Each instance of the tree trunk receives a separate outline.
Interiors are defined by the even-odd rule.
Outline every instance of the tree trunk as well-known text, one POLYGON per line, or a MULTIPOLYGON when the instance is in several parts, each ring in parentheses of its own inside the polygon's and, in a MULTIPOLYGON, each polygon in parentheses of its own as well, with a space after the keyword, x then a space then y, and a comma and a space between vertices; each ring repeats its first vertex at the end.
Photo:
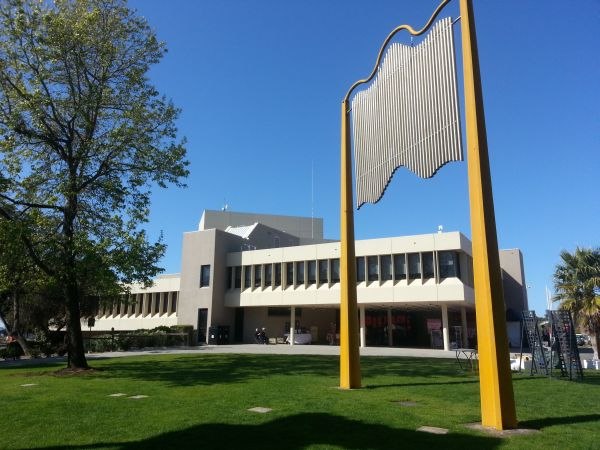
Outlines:
POLYGON ((89 369, 86 359, 81 328, 81 316, 76 282, 71 282, 66 286, 67 314, 68 357, 68 367, 74 369, 89 369))
POLYGON ((590 334, 591 341, 591 345, 593 350, 593 359, 598 360, 599 358, 600 360, 598 351, 600 347, 600 332, 597 332, 593 334, 590 334))
POLYGON ((17 333, 17 341, 22 348, 23 352, 26 356, 30 356, 27 343, 23 336, 22 337, 20 322, 20 304, 19 293, 16 287, 13 291, 13 320, 12 327, 11 331, 17 333))
POLYGON ((77 213, 78 197, 77 199, 76 166, 73 160, 69 160, 70 190, 70 194, 66 197, 67 202, 64 211, 64 219, 63 232, 66 239, 65 243, 64 276, 63 280, 67 311, 66 318, 67 322, 68 352, 68 367, 72 369, 88 369, 89 367, 86 360, 81 327, 80 293, 78 288, 76 248, 75 241, 75 231, 74 226, 77 213))

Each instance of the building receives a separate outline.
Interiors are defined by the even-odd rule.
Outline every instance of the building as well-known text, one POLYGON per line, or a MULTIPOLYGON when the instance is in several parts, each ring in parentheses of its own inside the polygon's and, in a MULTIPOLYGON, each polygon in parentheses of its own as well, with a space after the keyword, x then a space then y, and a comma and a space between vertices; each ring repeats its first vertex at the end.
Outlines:
MULTIPOLYGON (((207 210, 203 214, 197 231, 183 233, 181 274, 158 276, 152 288, 133 287, 128 301, 102 309, 96 318, 95 330, 129 330, 167 325, 193 325, 198 343, 210 342, 216 333, 229 342, 254 342, 255 329, 265 327, 269 336, 294 343, 335 341, 338 337, 340 293, 339 276, 339 242, 323 239, 323 219, 207 210)), ((473 346, 476 340, 471 242, 459 231, 430 234, 363 240, 356 241, 357 286, 361 345, 444 348, 473 346)), ((520 250, 503 250, 500 257, 509 316, 528 308, 520 250)), ((510 335, 514 345, 518 344, 518 336, 510 335)))

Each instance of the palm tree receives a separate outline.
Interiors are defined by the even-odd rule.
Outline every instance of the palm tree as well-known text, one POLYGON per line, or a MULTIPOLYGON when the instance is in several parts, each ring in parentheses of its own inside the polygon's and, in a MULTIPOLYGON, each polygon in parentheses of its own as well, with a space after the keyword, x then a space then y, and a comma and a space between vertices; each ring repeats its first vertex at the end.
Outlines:
POLYGON ((581 328, 591 336, 594 353, 594 359, 598 359, 598 350, 600 346, 600 249, 587 249, 578 247, 573 254, 566 251, 561 252, 561 263, 557 264, 554 275, 554 285, 557 293, 553 301, 560 301, 560 308, 571 311, 575 321, 581 328))

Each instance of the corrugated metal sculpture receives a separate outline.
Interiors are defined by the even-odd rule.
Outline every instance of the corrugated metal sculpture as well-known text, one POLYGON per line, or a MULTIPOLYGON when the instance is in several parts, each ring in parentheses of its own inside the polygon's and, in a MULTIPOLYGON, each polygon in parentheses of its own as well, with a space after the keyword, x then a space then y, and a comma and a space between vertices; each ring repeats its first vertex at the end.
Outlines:
POLYGON ((357 203, 358 207, 367 202, 376 203, 382 196, 395 170, 402 165, 424 179, 432 177, 438 169, 448 162, 462 159, 452 22, 450 17, 437 22, 423 41, 415 47, 394 43, 390 44, 374 79, 368 88, 357 93, 351 103, 352 134, 354 147, 357 203))

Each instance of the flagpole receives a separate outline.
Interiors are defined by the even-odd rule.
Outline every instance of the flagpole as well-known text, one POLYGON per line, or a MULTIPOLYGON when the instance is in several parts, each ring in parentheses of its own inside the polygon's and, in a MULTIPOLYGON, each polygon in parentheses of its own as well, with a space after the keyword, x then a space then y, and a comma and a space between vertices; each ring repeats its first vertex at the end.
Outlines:
POLYGON ((498 248, 484 114, 472 0, 460 0, 460 13, 461 17, 467 152, 473 257, 474 285, 476 308, 482 425, 500 430, 510 428, 516 428, 517 423, 513 389, 509 361, 509 354, 504 305, 503 290, 498 248))

